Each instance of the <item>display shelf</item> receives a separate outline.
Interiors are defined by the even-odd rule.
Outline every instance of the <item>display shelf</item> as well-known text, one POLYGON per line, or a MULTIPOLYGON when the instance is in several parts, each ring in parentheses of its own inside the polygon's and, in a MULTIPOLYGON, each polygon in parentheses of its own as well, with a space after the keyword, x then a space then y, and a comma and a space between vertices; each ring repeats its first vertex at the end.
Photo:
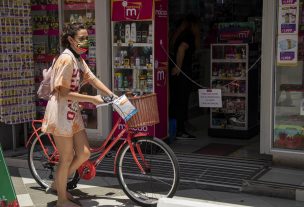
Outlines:
MULTIPOLYGON (((1 38, 0 57, 1 66, 0 69, 0 122, 4 122, 6 124, 16 124, 28 122, 35 118, 35 107, 34 103, 35 95, 35 91, 33 88, 34 80, 33 59, 32 27, 31 23, 30 8, 27 4, 28 2, 21 3, 20 1, 16 2, 10 1, 1 1, 0 10, 3 11, 3 16, 1 16, 1 21, 0 34, 1 38)), ((15 136, 13 136, 14 141, 15 143, 15 136)))
POLYGON ((113 47, 153 47, 153 44, 147 43, 129 43, 131 44, 125 43, 113 43, 113 47))
POLYGON ((258 95, 257 90, 253 90, 258 86, 252 86, 257 84, 257 73, 253 71, 247 74, 250 54, 248 44, 241 43, 239 44, 211 44, 211 55, 210 59, 211 63, 210 83, 212 88, 222 89, 222 99, 223 107, 210 110, 210 127, 208 130, 208 135, 211 136, 233 138, 248 138, 257 133, 258 129, 257 114, 257 105, 258 95))
POLYGON ((33 35, 39 35, 44 36, 42 35, 51 36, 58 36, 59 34, 59 30, 53 29, 38 29, 40 30, 35 30, 33 31, 33 35))
POLYGON ((151 67, 147 68, 149 67, 141 66, 127 67, 121 66, 123 67, 114 67, 114 70, 153 70, 153 68, 151 67))
POLYGON ((225 111, 219 112, 221 111, 212 111, 212 113, 217 114, 233 114, 236 112, 229 112, 225 111))
MULTIPOLYGON (((32 26, 33 44, 33 48, 34 58, 33 56, 34 64, 34 81, 33 85, 37 91, 40 84, 39 84, 43 79, 42 70, 50 67, 55 56, 59 54, 59 33, 60 35, 59 26, 59 6, 56 1, 48 1, 49 4, 42 4, 46 2, 33 1, 31 7, 32 26)), ((36 118, 41 119, 43 118, 44 112, 46 105, 45 101, 35 96, 35 105, 37 109, 36 118)), ((57 2, 60 3, 60 1, 57 2)))
POLYGON ((31 8, 32 11, 57 11, 58 9, 58 5, 56 4, 50 4, 46 5, 32 5, 31 8))
POLYGON ((237 81, 241 81, 242 80, 246 81, 246 78, 244 77, 233 77, 229 78, 225 77, 213 76, 210 78, 213 80, 224 80, 237 81))
POLYGON ((64 4, 64 10, 68 11, 71 10, 94 10, 95 8, 95 3, 73 3, 69 4, 64 4))
POLYGON ((153 93, 153 91, 151 90, 146 90, 132 89, 128 88, 126 89, 120 88, 122 89, 114 89, 114 91, 119 92, 128 92, 139 93, 143 92, 144 93, 153 93))
POLYGON ((142 93, 152 93, 154 90, 154 74, 153 70, 154 66, 154 47, 152 37, 152 29, 153 21, 144 21, 140 22, 130 21, 125 22, 112 22, 112 34, 114 42, 112 42, 112 62, 114 74, 113 81, 114 90, 121 94, 130 91, 142 93), (131 40, 138 40, 137 44, 135 41, 131 44, 125 43, 131 40), (146 43, 149 39, 152 43, 146 43))
POLYGON ((225 129, 240 130, 247 130, 245 129, 243 128, 245 127, 238 127, 226 125, 228 126, 225 127, 212 125, 210 126, 214 129, 225 129))
MULTIPOLYGON (((168 45, 168 27, 167 23, 168 17, 168 0, 154 0, 144 1, 140 0, 139 2, 131 1, 126 4, 122 4, 118 1, 111 1, 111 30, 112 62, 112 89, 118 95, 122 95, 128 92, 133 92, 140 96, 152 93, 157 94, 157 100, 159 108, 159 118, 160 124, 136 128, 137 130, 145 132, 150 136, 154 136, 163 139, 168 137, 168 84, 168 59, 165 53, 168 45), (162 51, 160 41, 166 49, 162 51), (141 7, 136 7, 140 1, 141 7), (133 11, 129 14, 129 10, 133 11)), ((113 116, 113 123, 118 120, 118 115, 114 111, 113 116)), ((122 129, 118 129, 114 134, 115 135, 120 133, 122 129)))
POLYGON ((215 59, 211 60, 213 63, 245 63, 248 61, 245 59, 215 59))
POLYGON ((212 109, 210 112, 210 126, 213 130, 217 129, 238 130, 248 130, 248 76, 245 72, 248 67, 248 44, 211 44, 211 84, 212 88, 217 88, 222 89, 223 108, 219 109, 212 109))
POLYGON ((229 93, 222 93, 222 96, 231 97, 247 97, 247 94, 243 94, 229 93))
POLYGON ((52 62, 53 60, 56 56, 57 55, 42 54, 34 54, 34 61, 37 62, 52 62))

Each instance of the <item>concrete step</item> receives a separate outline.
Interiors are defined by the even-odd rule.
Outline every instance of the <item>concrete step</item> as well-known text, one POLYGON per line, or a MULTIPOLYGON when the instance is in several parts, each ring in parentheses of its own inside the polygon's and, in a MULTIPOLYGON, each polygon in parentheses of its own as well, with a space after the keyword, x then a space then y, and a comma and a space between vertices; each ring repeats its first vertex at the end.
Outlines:
POLYGON ((249 180, 245 180, 243 183, 242 192, 247 193, 258 195, 266 196, 275 197, 294 200, 300 201, 304 201, 304 186, 292 185, 288 184, 278 183, 267 181, 249 180))

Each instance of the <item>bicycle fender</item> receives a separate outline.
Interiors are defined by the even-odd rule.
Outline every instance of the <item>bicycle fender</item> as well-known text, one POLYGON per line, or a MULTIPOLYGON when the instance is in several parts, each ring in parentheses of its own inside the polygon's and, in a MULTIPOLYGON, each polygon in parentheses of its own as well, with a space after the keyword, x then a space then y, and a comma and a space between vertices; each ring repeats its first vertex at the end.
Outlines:
POLYGON ((127 140, 124 140, 124 141, 120 146, 116 153, 114 161, 114 175, 116 175, 116 169, 117 171, 116 166, 117 158, 121 150, 126 143, 127 145, 127 140))

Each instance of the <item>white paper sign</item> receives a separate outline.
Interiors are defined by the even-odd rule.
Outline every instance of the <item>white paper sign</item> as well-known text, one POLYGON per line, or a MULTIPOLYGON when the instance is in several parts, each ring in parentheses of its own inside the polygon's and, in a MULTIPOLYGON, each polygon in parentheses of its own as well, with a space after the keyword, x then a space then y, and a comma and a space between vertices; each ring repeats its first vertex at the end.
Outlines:
POLYGON ((202 107, 218 108, 222 108, 222 101, 221 90, 219 89, 199 89, 198 94, 199 92, 199 106, 202 107))

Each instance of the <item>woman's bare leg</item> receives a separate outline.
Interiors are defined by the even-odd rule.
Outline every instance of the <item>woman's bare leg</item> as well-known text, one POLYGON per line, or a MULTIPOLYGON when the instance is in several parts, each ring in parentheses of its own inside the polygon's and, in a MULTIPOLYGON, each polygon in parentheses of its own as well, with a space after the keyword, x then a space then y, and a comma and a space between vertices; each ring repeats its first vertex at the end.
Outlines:
POLYGON ((70 203, 70 202, 67 197, 67 193, 66 190, 69 168, 73 160, 74 155, 73 142, 73 138, 71 137, 66 137, 54 136, 54 138, 60 157, 58 166, 56 172, 56 187, 58 198, 57 205, 61 205, 66 203, 70 203))
POLYGON ((74 159, 73 160, 69 168, 69 172, 68 174, 69 176, 73 174, 81 165, 82 164, 89 159, 90 155, 90 148, 87 135, 85 130, 81 130, 81 131, 75 134, 73 138, 73 145, 75 153, 74 159))
MULTIPOLYGON (((90 156, 90 149, 86 132, 84 131, 86 130, 82 130, 74 135, 73 140, 73 146, 75 153, 73 160, 69 168, 69 172, 68 175, 70 176, 79 168, 81 164, 88 160, 90 156)), ((52 189, 55 189, 56 191, 56 180, 52 185, 52 189)))

